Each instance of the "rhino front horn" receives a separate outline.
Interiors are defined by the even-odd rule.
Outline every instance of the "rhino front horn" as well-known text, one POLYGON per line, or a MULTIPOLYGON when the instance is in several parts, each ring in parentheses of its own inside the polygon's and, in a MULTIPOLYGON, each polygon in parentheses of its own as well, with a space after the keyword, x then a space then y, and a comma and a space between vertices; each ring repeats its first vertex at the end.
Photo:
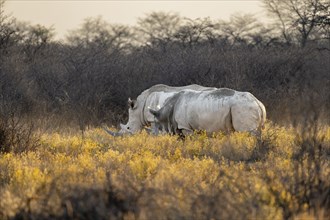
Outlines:
POLYGON ((109 134, 114 137, 122 136, 122 134, 118 132, 114 132, 110 130, 104 126, 102 126, 102 129, 109 134))

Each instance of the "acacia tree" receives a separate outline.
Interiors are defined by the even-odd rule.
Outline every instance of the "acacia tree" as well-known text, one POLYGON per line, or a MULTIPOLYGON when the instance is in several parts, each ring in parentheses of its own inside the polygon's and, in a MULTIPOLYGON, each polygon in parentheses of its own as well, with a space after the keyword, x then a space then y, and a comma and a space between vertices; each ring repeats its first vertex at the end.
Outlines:
POLYGON ((0 0, 0 114, 8 115, 9 112, 14 105, 17 110, 18 108, 17 106, 23 103, 22 99, 25 99, 25 94, 21 88, 22 76, 25 69, 22 63, 24 56, 21 52, 21 48, 19 46, 19 37, 17 32, 14 28, 16 21, 12 16, 6 14, 4 10, 5 1, 0 0))
MULTIPOLYGON (((14 19, 11 17, 5 14, 4 7, 5 2, 4 0, 0 0, 0 51, 1 55, 2 55, 8 47, 14 43, 13 38, 14 40, 15 33, 14 29, 12 27, 13 22, 14 24, 14 19)), ((1 56, 0 60, 3 57, 1 56)))
POLYGON ((183 46, 187 46, 187 44, 190 48, 191 46, 204 41, 209 41, 207 42, 213 43, 218 36, 219 38, 217 31, 216 32, 217 26, 217 24, 216 24, 208 18, 202 18, 204 19, 198 18, 194 20, 188 18, 184 18, 183 23, 179 28, 177 32, 173 35, 183 46))
POLYGON ((305 47, 308 40, 312 39, 313 32, 321 31, 319 29, 327 29, 326 27, 330 25, 329 20, 330 16, 329 7, 329 2, 326 0, 263 0, 264 7, 265 7, 271 16, 275 16, 276 20, 276 25, 281 27, 281 33, 287 44, 291 44, 296 34, 301 47, 305 47))
POLYGON ((141 43, 144 44, 146 43, 150 45, 160 45, 158 44, 164 45, 173 39, 173 35, 176 33, 180 26, 182 19, 177 13, 157 12, 153 12, 148 14, 144 17, 138 19, 137 34, 139 34, 141 43))
POLYGON ((120 98, 116 91, 123 91, 126 84, 120 82, 124 76, 122 76, 122 70, 118 66, 124 68, 124 58, 132 49, 133 34, 128 26, 111 24, 99 17, 96 18, 87 18, 79 28, 71 31, 67 37, 67 44, 63 53, 63 63, 67 72, 66 77, 66 82, 64 86, 65 94, 63 101, 69 112, 75 114, 75 119, 79 124, 82 131, 84 130, 86 125, 97 122, 97 118, 102 118, 106 112, 110 112, 108 107, 114 108, 113 106, 109 106, 120 98))
POLYGON ((233 45, 238 44, 252 44, 256 45, 261 44, 268 44, 274 40, 270 28, 268 28, 262 23, 252 14, 235 14, 231 16, 229 21, 220 21, 220 29, 224 35, 228 37, 231 41, 233 45))
POLYGON ((124 25, 117 25, 111 24, 106 21, 101 17, 90 18, 86 18, 83 23, 79 28, 70 31, 68 37, 67 35, 67 40, 69 44, 76 47, 88 48, 97 47, 99 50, 101 46, 110 52, 118 51, 120 50, 127 49, 127 47, 131 46, 133 37, 132 33, 129 27, 124 25))

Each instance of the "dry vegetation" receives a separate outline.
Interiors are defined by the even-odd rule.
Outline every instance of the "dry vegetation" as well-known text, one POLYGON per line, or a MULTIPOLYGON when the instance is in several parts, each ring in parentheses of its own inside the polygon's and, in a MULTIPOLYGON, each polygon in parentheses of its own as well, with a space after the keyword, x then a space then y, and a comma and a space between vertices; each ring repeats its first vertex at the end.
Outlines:
POLYGON ((79 133, 41 133, 40 145, 33 150, 21 154, 9 153, 0 156, 0 219, 109 219, 113 218, 136 219, 277 219, 306 216, 315 216, 322 219, 329 215, 330 171, 329 157, 330 147, 330 127, 321 128, 308 139, 304 139, 295 129, 276 126, 268 123, 263 135, 263 141, 257 141, 255 137, 242 133, 234 133, 228 136, 218 134, 211 139, 202 134, 190 136, 184 142, 173 136, 153 136, 143 133, 133 136, 114 138, 99 129, 87 130, 83 139, 79 133))
POLYGON ((0 219, 212 219, 326 219, 330 214, 330 61, 330 4, 325 0, 263 0, 265 8, 272 17, 274 24, 262 24, 252 15, 234 15, 227 21, 215 21, 208 18, 190 19, 181 17, 176 13, 154 12, 139 19, 135 27, 111 24, 101 18, 87 18, 79 28, 71 31, 63 41, 54 40, 54 29, 20 22, 4 13, 4 1, 0 0, 0 219), (245 133, 234 133, 230 135, 217 134, 211 138, 199 133, 191 136, 182 141, 174 136, 153 136, 143 133, 132 136, 113 138, 98 128, 103 122, 113 126, 127 119, 126 101, 128 97, 134 98, 144 90, 157 83, 179 86, 195 83, 205 86, 226 87, 242 91, 249 91, 265 104, 269 120, 260 140, 245 133))

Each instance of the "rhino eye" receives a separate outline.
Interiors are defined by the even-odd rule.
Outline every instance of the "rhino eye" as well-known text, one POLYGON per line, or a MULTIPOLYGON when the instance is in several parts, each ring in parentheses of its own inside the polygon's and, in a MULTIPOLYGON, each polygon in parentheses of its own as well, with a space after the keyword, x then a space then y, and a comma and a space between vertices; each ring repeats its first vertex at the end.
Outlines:
POLYGON ((128 131, 130 128, 131 127, 127 127, 128 131))

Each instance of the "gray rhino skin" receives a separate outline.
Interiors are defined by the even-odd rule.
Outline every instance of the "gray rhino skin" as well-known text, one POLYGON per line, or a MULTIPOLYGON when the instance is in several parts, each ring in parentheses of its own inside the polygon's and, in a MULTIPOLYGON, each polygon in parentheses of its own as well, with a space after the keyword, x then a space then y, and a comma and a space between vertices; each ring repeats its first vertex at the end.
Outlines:
POLYGON ((266 119, 266 111, 264 105, 255 97, 251 93, 232 90, 232 89, 223 88, 219 89, 204 91, 183 91, 178 93, 167 99, 162 108, 158 110, 151 108, 149 108, 150 113, 154 115, 156 119, 156 123, 160 125, 167 133, 176 134, 183 136, 196 130, 198 131, 205 130, 208 135, 221 131, 225 132, 240 131, 247 131, 259 136, 261 135, 261 130, 264 126, 266 119))
POLYGON ((136 133, 140 131, 146 127, 151 125, 151 132, 157 134, 158 132, 158 128, 155 124, 155 118, 150 112, 148 108, 157 109, 161 108, 166 100, 179 92, 184 91, 195 91, 214 90, 217 88, 210 87, 206 87, 195 84, 179 87, 175 87, 169 86, 162 84, 157 84, 144 91, 138 96, 136 100, 128 99, 129 112, 129 116, 127 124, 120 124, 121 128, 119 132, 113 132, 103 127, 106 132, 113 136, 121 136, 124 134, 132 134, 136 133))

